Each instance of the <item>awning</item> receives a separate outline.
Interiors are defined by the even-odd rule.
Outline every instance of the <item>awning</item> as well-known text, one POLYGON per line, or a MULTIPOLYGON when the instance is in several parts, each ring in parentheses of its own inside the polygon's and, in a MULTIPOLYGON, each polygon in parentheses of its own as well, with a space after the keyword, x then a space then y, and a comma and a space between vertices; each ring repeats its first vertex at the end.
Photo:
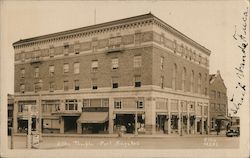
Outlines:
POLYGON ((218 120, 228 120, 230 119, 224 116, 220 115, 218 116, 216 116, 215 119, 218 120))
POLYGON ((108 119, 108 112, 83 112, 80 117, 77 121, 77 122, 82 123, 103 123, 107 121, 108 119))

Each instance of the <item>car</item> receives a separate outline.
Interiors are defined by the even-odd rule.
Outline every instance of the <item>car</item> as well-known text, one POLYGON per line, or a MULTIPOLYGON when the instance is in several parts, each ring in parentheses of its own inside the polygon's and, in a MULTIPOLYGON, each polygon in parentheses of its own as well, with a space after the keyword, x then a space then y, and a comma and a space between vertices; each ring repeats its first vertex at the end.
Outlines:
POLYGON ((229 137, 238 136, 236 137, 240 136, 240 128, 237 126, 234 126, 230 127, 230 129, 226 132, 226 136, 229 137))

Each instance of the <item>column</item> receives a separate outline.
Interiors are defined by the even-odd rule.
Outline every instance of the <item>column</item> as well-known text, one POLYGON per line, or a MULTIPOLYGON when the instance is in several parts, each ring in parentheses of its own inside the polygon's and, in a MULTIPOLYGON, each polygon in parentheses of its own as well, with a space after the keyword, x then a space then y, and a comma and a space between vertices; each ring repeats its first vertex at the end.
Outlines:
POLYGON ((58 119, 60 119, 60 134, 64 134, 64 120, 62 116, 58 119))
POLYGON ((186 104, 187 108, 187 134, 190 134, 189 129, 190 131, 190 120, 189 109, 190 103, 188 103, 186 104))
POLYGON ((171 134, 171 116, 172 118, 171 113, 171 108, 170 99, 168 102, 168 134, 171 134))
POLYGON ((202 134, 206 133, 204 131, 204 105, 205 104, 201 105, 202 110, 201 108, 202 112, 201 123, 201 134, 202 134))
POLYGON ((195 126, 194 130, 194 134, 197 134, 197 118, 195 118, 194 123, 194 128, 195 126))
POLYGON ((77 134, 82 134, 82 124, 79 122, 77 122, 77 134))
POLYGON ((112 134, 113 133, 114 121, 114 98, 109 98, 109 121, 108 130, 109 134, 112 134))
POLYGON ((17 115, 18 111, 18 100, 15 100, 14 98, 14 105, 13 109, 14 107, 13 112, 13 133, 17 133, 18 127, 17 115))
POLYGON ((181 115, 181 103, 182 102, 178 101, 178 119, 179 117, 178 122, 178 134, 180 134, 182 125, 181 124, 181 118, 182 120, 181 115))
POLYGON ((156 130, 156 114, 155 110, 156 106, 155 99, 153 98, 146 98, 145 105, 145 125, 146 133, 150 134, 154 134, 156 130))

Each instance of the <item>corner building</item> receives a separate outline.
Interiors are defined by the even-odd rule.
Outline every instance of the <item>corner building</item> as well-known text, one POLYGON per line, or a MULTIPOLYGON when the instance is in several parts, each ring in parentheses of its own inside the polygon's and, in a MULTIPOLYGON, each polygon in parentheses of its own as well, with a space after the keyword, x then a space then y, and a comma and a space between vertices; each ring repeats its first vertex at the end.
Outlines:
POLYGON ((95 25, 22 40, 17 41, 13 45, 15 52, 15 89, 14 128, 16 133, 21 132, 26 128, 27 122, 25 106, 32 106, 34 111, 32 115, 33 119, 32 128, 48 133, 117 133, 120 128, 128 133, 149 134, 204 134, 208 133, 209 126, 208 90, 209 80, 208 76, 210 51, 156 17, 150 13, 142 15, 95 25))

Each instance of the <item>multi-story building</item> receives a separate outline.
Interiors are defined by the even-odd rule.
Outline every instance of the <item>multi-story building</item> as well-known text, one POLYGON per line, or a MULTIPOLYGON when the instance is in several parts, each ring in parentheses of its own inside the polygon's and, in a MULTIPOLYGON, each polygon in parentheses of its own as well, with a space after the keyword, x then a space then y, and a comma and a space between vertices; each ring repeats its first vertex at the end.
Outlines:
POLYGON ((228 123, 228 113, 227 94, 227 89, 222 78, 219 71, 218 70, 216 74, 209 75, 209 88, 210 94, 209 92, 210 102, 210 123, 211 123, 210 128, 212 131, 217 129, 215 128, 219 126, 220 126, 220 129, 226 129, 226 127, 228 123))
POLYGON ((208 132, 209 116, 209 98, 208 94, 209 78, 209 59, 210 51, 150 13, 142 15, 95 25, 36 37, 17 41, 13 45, 15 52, 15 92, 14 125, 15 132, 19 132, 27 122, 24 116, 23 107, 33 105, 34 109, 33 118, 33 125, 38 130, 42 128, 43 132, 72 133, 115 133, 120 128, 125 128, 128 133, 148 133, 187 134, 204 133, 208 132))
POLYGON ((8 96, 8 109, 7 107, 8 111, 7 115, 8 113, 8 135, 12 134, 11 133, 11 129, 13 126, 13 116, 14 102, 14 96, 9 94, 8 94, 7 98, 8 96))

